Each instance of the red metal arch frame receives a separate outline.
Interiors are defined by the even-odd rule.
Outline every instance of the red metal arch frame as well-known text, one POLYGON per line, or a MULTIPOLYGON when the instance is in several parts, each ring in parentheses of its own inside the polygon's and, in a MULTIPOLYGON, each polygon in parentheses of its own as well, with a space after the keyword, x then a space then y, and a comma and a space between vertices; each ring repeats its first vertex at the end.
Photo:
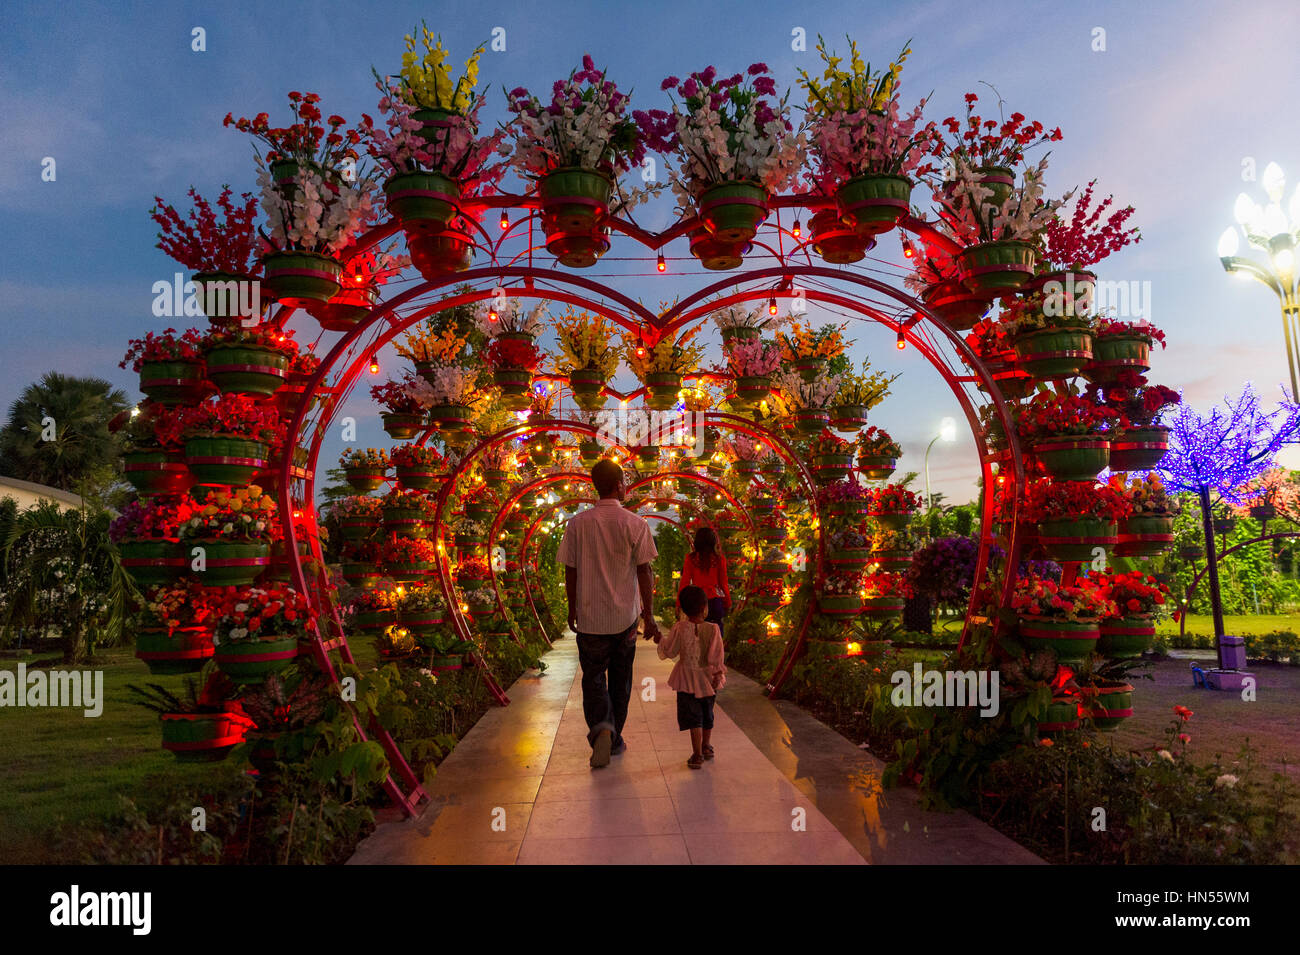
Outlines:
MULTIPOLYGON (((986 492, 975 580, 981 580, 988 567, 989 532, 993 501, 992 460, 973 407, 960 385, 971 381, 985 385, 1007 437, 1018 503, 1024 480, 1024 468, 1017 437, 1005 404, 987 371, 962 338, 946 326, 924 304, 875 279, 825 267, 782 267, 745 273, 742 284, 781 278, 786 286, 738 293, 709 301, 706 296, 738 283, 736 279, 713 282, 659 317, 605 285, 584 278, 531 267, 495 267, 476 269, 421 283, 372 309, 369 318, 344 334, 309 378, 292 412, 285 448, 295 448, 316 396, 330 394, 313 429, 305 469, 294 468, 292 454, 282 455, 278 487, 281 520, 295 588, 319 602, 328 585, 317 533, 309 541, 319 569, 315 587, 309 587, 298 546, 297 515, 315 525, 314 476, 325 429, 373 355, 398 334, 434 312, 490 297, 492 290, 476 290, 448 296, 399 318, 394 310, 444 286, 491 278, 496 288, 509 279, 523 279, 524 287, 504 290, 510 297, 537 297, 573 304, 607 317, 624 329, 655 333, 650 342, 728 303, 778 295, 790 297, 794 278, 814 276, 867 288, 910 309, 917 318, 905 321, 887 315, 860 300, 817 290, 804 291, 805 298, 834 304, 897 329, 943 376, 964 410, 981 453, 986 492), (974 373, 958 377, 939 360, 937 351, 913 326, 927 318, 974 373), (324 384, 342 358, 367 334, 386 323, 387 327, 343 367, 333 387, 324 384), (556 283, 599 293, 643 320, 641 324, 630 322, 605 303, 552 286, 556 283), (300 504, 295 505, 293 480, 302 480, 300 504), (547 288, 535 287, 538 279, 548 282, 547 288)), ((341 648, 345 660, 352 663, 337 605, 328 599, 328 613, 322 612, 324 625, 316 638, 316 654, 327 674, 336 678, 328 653, 341 648)), ((1016 506, 1013 510, 1006 567, 1017 566, 1021 537, 1016 506)), ((792 668, 794 659, 790 645, 768 689, 774 693, 792 668)), ((419 801, 424 792, 399 756, 399 771, 419 801)), ((437 562, 444 593, 450 587, 445 546, 437 562)), ((1006 607, 1014 581, 1014 573, 1005 575, 999 605, 1006 607)), ((467 630, 457 603, 452 602, 453 623, 462 638, 467 630)), ((504 431, 515 436, 549 429, 538 423, 504 431)), ((811 487, 806 467, 784 446, 785 455, 811 487)), ((979 587, 974 589, 961 642, 967 639, 979 587)), ((437 522, 439 529, 450 480, 440 491, 437 522)), ((383 728, 376 729, 391 757, 397 749, 383 728)), ((365 238, 391 234, 396 229, 388 222, 365 238)), ((825 545, 819 534, 817 574, 821 576, 825 545)), ((805 640, 809 612, 794 643, 800 647, 805 640)), ((393 798, 409 812, 414 810, 411 800, 398 794, 393 798)), ((271 323, 281 325, 290 310, 280 309, 271 323)), ((744 428, 755 428, 752 422, 736 418, 744 428)), ((809 493, 816 513, 815 489, 809 493)), ((385 788, 395 789, 391 776, 385 788)))

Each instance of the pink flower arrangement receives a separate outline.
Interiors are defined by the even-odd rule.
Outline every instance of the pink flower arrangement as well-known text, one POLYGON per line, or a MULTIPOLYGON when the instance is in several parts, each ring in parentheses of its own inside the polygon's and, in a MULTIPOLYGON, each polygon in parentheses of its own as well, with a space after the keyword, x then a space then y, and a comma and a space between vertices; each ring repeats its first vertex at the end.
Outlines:
POLYGON ((734 339, 724 347, 724 354, 727 360, 727 367, 715 366, 716 371, 727 372, 736 377, 765 377, 775 372, 780 365, 782 354, 780 344, 771 341, 734 339))
POLYGON ((1044 271, 1063 269, 1079 270, 1092 266, 1128 245, 1140 242, 1141 236, 1138 227, 1125 228, 1125 224, 1135 210, 1130 206, 1114 211, 1103 221, 1101 217, 1107 208, 1113 204, 1113 196, 1109 196, 1093 208, 1092 201, 1096 180, 1091 180, 1075 201, 1073 213, 1068 220, 1057 215, 1044 230, 1042 264, 1044 271))
POLYGON ((196 272, 219 272, 241 275, 255 273, 257 259, 263 244, 254 227, 258 203, 257 197, 251 193, 243 193, 238 207, 232 200, 232 189, 225 185, 216 202, 224 221, 219 222, 212 205, 192 187, 187 191, 194 204, 186 222, 170 204, 157 197, 150 217, 160 226, 158 247, 183 266, 196 272))

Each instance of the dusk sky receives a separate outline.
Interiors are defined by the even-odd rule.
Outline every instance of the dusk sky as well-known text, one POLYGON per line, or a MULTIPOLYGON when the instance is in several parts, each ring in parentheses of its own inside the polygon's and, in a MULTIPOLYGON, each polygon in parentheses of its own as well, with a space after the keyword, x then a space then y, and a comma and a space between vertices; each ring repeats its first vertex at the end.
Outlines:
MULTIPOLYGON (((9 3, 0 4, 0 352, 4 357, 0 409, 46 370, 104 376, 137 397, 135 375, 117 368, 128 339, 165 325, 151 314, 152 285, 180 269, 156 247, 149 213, 155 194, 181 207, 190 184, 213 198, 225 182, 240 192, 255 190, 251 141, 220 123, 224 116, 270 111, 273 122, 287 123, 287 90, 317 91, 327 114, 377 114, 371 70, 397 72, 405 34, 424 17, 460 61, 498 26, 506 31, 506 52, 485 54, 479 81, 490 93, 485 117, 501 118, 504 86, 545 90, 589 52, 641 109, 664 104, 659 81, 713 64, 726 75, 761 60, 775 71, 779 87, 793 86, 798 68, 821 72, 813 45, 819 32, 843 53, 850 33, 872 63, 886 64, 911 37, 913 52, 902 75, 905 104, 933 91, 928 118, 959 114, 967 90, 991 102, 993 85, 1011 110, 1062 128, 1065 140, 1053 146, 1048 192, 1057 194, 1096 177, 1101 194, 1135 206, 1143 242, 1104 263, 1101 278, 1150 285, 1151 319, 1168 333, 1168 349, 1156 355, 1151 380, 1181 389, 1201 409, 1253 380, 1269 402, 1288 377, 1277 303, 1271 292, 1223 273, 1215 246, 1241 190, 1262 201, 1262 188, 1242 178, 1276 160, 1289 174, 1288 199, 1300 177, 1300 126, 1294 121, 1300 8, 1293 0, 1267 0, 1240 7, 1214 2, 992 3, 925 2, 743 3, 327 3, 9 3), (793 29, 807 31, 808 52, 791 51, 793 29), (194 27, 206 30, 206 52, 190 50, 194 27), (57 181, 40 179, 45 157, 56 160, 57 181)), ((926 444, 958 406, 916 351, 897 352, 891 331, 855 323, 855 356, 869 353, 877 369, 903 373, 891 398, 872 415, 906 447, 900 470, 920 470, 926 444)), ((970 500, 978 468, 971 439, 965 435, 931 454, 932 483, 951 500, 970 500)), ((717 276, 682 261, 670 277, 634 277, 619 287, 649 304, 683 294, 717 276)), ((357 394, 344 410, 362 422, 361 442, 388 446, 369 396, 357 394)), ((647 229, 667 226, 673 203, 667 198, 636 216, 647 229)), ((874 255, 901 263, 897 238, 888 235, 874 255)), ((581 274, 597 279, 618 274, 621 263, 603 262, 581 274)), ((320 330, 305 316, 295 321, 300 341, 312 342, 320 330)), ((610 257, 635 254, 630 240, 617 240, 610 257)), ((321 465, 331 466, 338 446, 326 445, 321 465)), ((683 241, 668 254, 688 255, 683 241)))

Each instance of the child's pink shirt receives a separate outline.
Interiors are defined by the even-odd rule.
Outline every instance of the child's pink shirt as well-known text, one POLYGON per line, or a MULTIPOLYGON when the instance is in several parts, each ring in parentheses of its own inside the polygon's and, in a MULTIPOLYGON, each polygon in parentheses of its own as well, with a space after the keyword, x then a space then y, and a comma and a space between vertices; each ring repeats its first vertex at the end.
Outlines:
POLYGON ((678 659, 667 681, 673 690, 692 693, 697 698, 712 697, 725 683, 724 648, 720 630, 715 624, 704 621, 697 624, 685 619, 677 622, 656 647, 660 659, 678 659))

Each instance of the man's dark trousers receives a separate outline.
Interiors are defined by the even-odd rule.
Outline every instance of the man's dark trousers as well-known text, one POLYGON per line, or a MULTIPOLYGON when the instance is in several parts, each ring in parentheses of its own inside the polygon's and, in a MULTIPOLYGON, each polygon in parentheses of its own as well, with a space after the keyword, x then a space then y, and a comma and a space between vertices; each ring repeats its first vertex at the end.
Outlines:
POLYGON ((597 735, 608 728, 612 735, 612 747, 617 748, 622 740, 621 733, 626 721, 633 682, 633 664, 636 647, 636 623, 627 630, 617 634, 576 634, 582 676, 583 712, 589 729, 588 740, 593 746, 597 735))

